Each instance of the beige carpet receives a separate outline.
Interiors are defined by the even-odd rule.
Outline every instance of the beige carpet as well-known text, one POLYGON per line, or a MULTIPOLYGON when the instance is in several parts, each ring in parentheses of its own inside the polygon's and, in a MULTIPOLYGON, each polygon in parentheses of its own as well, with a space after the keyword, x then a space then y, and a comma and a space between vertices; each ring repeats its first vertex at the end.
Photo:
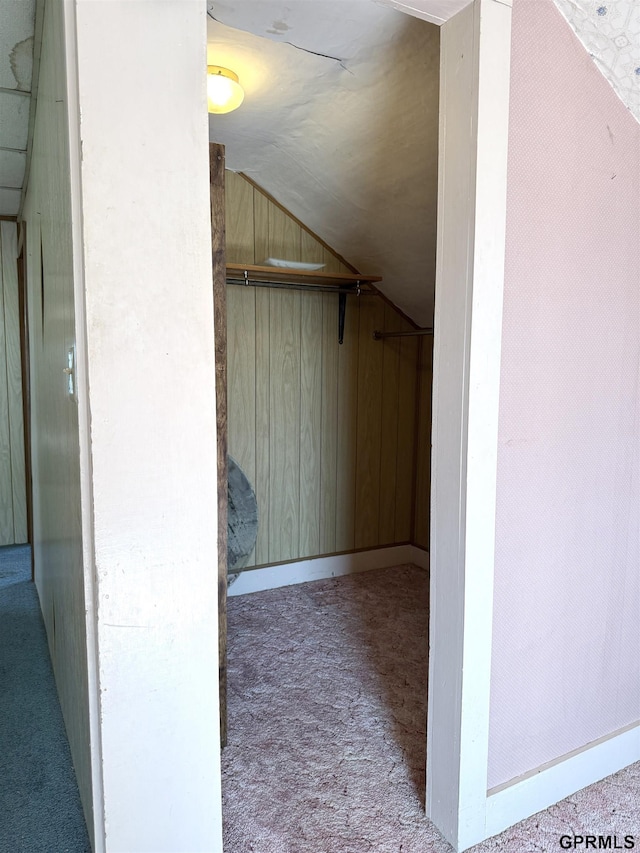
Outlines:
MULTIPOLYGON (((424 815, 424 801, 428 586, 425 572, 411 565, 229 598, 229 744, 223 755, 223 797, 225 853, 449 853, 453 850, 424 815)), ((505 853, 560 850, 560 836, 579 834, 617 834, 622 847, 624 835, 636 835, 635 847, 640 850, 640 764, 636 764, 473 849, 478 853, 498 848, 505 853)))

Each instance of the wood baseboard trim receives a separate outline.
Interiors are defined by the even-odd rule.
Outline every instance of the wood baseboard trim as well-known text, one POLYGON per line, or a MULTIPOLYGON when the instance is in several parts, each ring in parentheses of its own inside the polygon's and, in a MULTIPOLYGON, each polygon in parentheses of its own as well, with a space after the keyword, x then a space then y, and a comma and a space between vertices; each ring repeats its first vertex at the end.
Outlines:
POLYGON ((428 552, 413 545, 400 545, 346 554, 327 556, 286 563, 243 572, 237 580, 229 587, 228 596, 230 597, 322 579, 335 577, 411 563, 428 570, 428 552))
POLYGON ((556 761, 514 782, 489 791, 487 799, 486 837, 494 836, 511 826, 573 794, 577 791, 618 771, 640 759, 640 723, 636 723, 556 761))

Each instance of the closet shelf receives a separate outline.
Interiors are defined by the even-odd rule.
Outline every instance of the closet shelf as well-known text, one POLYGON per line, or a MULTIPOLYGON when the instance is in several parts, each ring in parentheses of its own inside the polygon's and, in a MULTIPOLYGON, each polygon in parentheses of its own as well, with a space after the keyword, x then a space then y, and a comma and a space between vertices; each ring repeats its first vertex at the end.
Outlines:
POLYGON ((344 337, 345 317, 347 296, 373 294, 378 293, 372 283, 381 281, 380 277, 362 275, 358 273, 334 273, 317 270, 312 271, 282 267, 233 264, 226 264, 226 284, 275 288, 313 292, 331 292, 338 295, 338 343, 342 345, 344 337))
POLYGON ((382 277, 365 275, 358 273, 336 273, 317 270, 312 271, 282 267, 233 264, 226 265, 228 283, 253 285, 276 286, 288 285, 302 289, 316 289, 320 287, 325 287, 329 290, 339 290, 343 288, 350 292, 356 290, 359 284, 362 292, 375 292, 375 288, 367 287, 375 282, 380 282, 382 277))
POLYGON ((417 329, 402 331, 386 331, 374 330, 373 335, 373 340, 380 340, 388 338, 418 336, 433 336, 433 328, 419 328, 417 329))

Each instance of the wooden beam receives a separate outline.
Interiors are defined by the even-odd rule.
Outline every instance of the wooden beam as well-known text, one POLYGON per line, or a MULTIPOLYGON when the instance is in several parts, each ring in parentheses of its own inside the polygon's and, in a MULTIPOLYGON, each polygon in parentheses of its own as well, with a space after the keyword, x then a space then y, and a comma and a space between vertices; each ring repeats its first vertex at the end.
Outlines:
POLYGON ((225 222, 225 149, 223 145, 210 142, 210 193, 212 237, 215 361, 217 448, 218 522, 218 591, 219 613, 219 660, 221 745, 225 747, 227 739, 227 502, 228 475, 227 456, 227 340, 225 222))

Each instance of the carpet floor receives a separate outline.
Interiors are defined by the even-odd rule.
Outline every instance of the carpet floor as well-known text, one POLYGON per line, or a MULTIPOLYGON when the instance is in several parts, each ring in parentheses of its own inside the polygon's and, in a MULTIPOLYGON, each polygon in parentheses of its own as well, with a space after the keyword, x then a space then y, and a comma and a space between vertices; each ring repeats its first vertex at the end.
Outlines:
POLYGON ((50 662, 47 642, 36 590, 30 578, 30 549, 25 546, 0 548, 0 853, 90 853, 90 846, 50 662))
MULTIPOLYGON (((228 683, 229 743, 223 754, 224 853, 451 853, 452 848, 424 815, 428 584, 426 572, 409 565, 230 598, 228 604, 229 638, 228 683)), ((621 846, 625 835, 636 835, 636 848, 640 848, 640 762, 473 848, 474 853, 523 853, 560 850, 559 836, 579 834, 617 834, 621 846)))

